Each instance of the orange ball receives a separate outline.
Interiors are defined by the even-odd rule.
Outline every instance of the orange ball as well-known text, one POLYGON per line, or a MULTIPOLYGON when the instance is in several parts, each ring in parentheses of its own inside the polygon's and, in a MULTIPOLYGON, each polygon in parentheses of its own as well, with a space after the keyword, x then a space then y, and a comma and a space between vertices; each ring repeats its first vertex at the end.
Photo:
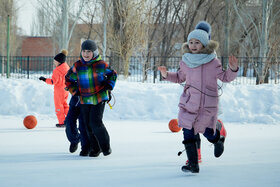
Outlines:
POLYGON ((172 131, 170 132, 179 132, 182 128, 178 126, 178 120, 176 119, 172 119, 171 121, 170 119, 169 125, 168 125, 170 130, 172 131))
POLYGON ((36 124, 37 126, 37 121, 36 117, 32 115, 29 115, 25 117, 23 121, 24 126, 28 129, 32 129, 35 128, 36 124))

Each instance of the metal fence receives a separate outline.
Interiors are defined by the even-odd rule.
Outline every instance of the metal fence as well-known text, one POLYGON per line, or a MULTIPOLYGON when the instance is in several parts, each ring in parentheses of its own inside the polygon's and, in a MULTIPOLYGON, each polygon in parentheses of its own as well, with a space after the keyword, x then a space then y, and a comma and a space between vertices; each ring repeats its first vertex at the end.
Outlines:
MULTIPOLYGON (((123 63, 114 61, 112 57, 106 57, 106 61, 111 65, 113 69, 117 70, 119 80, 125 80, 133 82, 164 83, 169 83, 165 81, 161 81, 161 77, 159 71, 156 70, 159 65, 164 65, 168 67, 168 71, 176 72, 179 67, 179 63, 182 57, 160 57, 156 56, 148 58, 144 57, 136 56, 138 57, 131 57, 130 60, 129 70, 127 76, 124 75, 123 63)), ((37 79, 41 76, 51 77, 54 68, 53 63, 53 57, 46 56, 46 57, 13 56, 11 56, 9 66, 9 77, 13 78, 22 79, 37 79)), ((240 69, 238 73, 238 77, 231 84, 256 84, 256 70, 260 65, 264 67, 267 71, 266 76, 266 83, 273 84, 278 84, 280 79, 280 65, 277 59, 260 58, 238 57, 238 60, 240 69)), ((0 78, 3 78, 7 77, 7 60, 6 56, 0 56, 0 78)), ((80 57, 74 56, 67 56, 67 63, 71 66, 80 57)), ((221 59, 223 66, 226 61, 226 58, 220 58, 221 59)))

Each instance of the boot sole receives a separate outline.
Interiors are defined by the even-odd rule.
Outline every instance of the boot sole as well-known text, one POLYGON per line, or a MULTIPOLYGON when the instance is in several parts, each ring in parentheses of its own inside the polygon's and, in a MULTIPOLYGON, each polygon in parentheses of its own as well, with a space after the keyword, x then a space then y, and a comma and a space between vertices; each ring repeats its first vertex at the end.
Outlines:
POLYGON ((89 157, 98 157, 100 155, 101 151, 100 152, 93 154, 89 153, 89 157))
POLYGON ((84 157, 90 156, 87 154, 79 154, 79 156, 84 157))
POLYGON ((111 148, 108 149, 110 150, 104 151, 103 150, 103 155, 106 156, 110 155, 112 152, 111 148))
POLYGON ((110 152, 103 152, 103 155, 106 156, 110 155, 111 154, 111 150, 110 152))
POLYGON ((193 171, 182 168, 181 169, 182 171, 186 173, 199 173, 199 171, 193 171))
POLYGON ((79 156, 85 157, 89 156, 89 152, 85 153, 82 153, 80 152, 79 156))

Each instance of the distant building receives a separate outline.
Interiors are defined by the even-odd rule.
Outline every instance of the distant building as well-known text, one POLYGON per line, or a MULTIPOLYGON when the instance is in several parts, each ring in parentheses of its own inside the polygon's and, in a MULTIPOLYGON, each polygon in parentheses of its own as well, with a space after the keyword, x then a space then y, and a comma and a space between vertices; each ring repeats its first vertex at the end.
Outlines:
POLYGON ((51 37, 24 37, 22 43, 21 57, 22 56, 54 56, 54 50, 53 41, 51 37))
MULTIPOLYGON (((23 36, 22 38, 21 53, 18 55, 25 56, 53 56, 58 53, 60 52, 58 48, 58 42, 60 41, 54 41, 52 37, 32 36, 23 36)), ((97 33, 103 33, 103 29, 102 24, 95 24, 91 25, 87 24, 77 24, 76 26, 69 42, 68 51, 68 56, 79 56, 80 54, 80 50, 81 42, 88 38, 89 38, 96 41, 94 42, 97 42, 99 48, 99 52, 102 53, 102 43, 103 41, 97 33)))

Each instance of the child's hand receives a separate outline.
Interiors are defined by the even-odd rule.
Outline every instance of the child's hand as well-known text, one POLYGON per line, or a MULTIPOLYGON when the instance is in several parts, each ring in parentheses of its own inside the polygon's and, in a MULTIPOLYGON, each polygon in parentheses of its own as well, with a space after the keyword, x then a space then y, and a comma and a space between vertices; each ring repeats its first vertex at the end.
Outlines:
POLYGON ((236 57, 234 56, 229 56, 229 66, 232 71, 237 71, 238 69, 238 61, 236 57))
POLYGON ((45 83, 46 79, 46 78, 42 76, 38 78, 40 79, 38 80, 44 81, 45 83))
POLYGON ((164 66, 159 66, 158 69, 161 73, 161 74, 165 79, 167 76, 167 68, 164 66))

